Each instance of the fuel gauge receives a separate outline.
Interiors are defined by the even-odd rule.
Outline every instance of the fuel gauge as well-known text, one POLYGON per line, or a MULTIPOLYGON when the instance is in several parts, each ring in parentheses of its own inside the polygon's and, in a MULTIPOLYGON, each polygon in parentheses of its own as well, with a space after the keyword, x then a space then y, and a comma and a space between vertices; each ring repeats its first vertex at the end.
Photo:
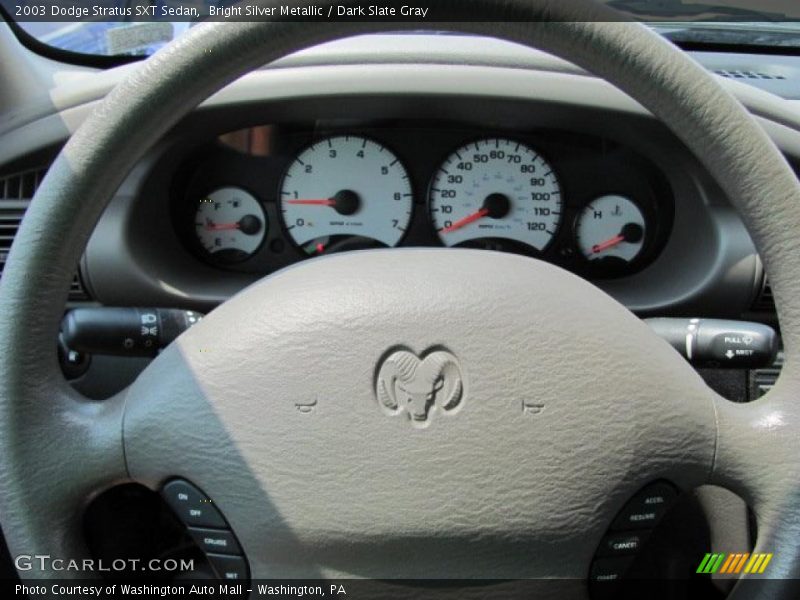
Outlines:
POLYGON ((225 187, 216 190, 199 200, 195 214, 195 232, 198 241, 207 254, 220 262, 229 263, 239 262, 253 255, 265 238, 267 226, 266 216, 258 200, 246 191, 235 187, 225 187))
POLYGON ((646 227, 644 216, 638 206, 629 198, 618 195, 605 195, 594 200, 583 209, 576 222, 575 233, 577 246, 587 260, 626 264, 630 263, 639 256, 644 246, 646 227))

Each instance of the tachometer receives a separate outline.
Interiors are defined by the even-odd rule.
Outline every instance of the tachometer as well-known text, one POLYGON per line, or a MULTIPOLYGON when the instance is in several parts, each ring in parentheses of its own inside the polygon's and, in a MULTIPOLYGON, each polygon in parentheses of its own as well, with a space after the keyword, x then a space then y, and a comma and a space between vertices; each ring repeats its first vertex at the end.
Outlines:
POLYGON ((413 197, 408 174, 398 158, 385 147, 371 140, 358 136, 336 136, 316 142, 299 154, 286 172, 280 193, 280 202, 286 230, 298 246, 314 249, 315 254, 328 249, 328 244, 347 236, 371 239, 390 247, 397 245, 409 224, 413 203, 413 197))
POLYGON ((473 142, 458 149, 442 164, 431 185, 430 206, 432 220, 443 244, 452 246, 482 238, 507 239, 522 243, 541 251, 551 242, 560 223, 562 202, 560 185, 552 168, 544 158, 530 147, 509 139, 496 138, 473 142))

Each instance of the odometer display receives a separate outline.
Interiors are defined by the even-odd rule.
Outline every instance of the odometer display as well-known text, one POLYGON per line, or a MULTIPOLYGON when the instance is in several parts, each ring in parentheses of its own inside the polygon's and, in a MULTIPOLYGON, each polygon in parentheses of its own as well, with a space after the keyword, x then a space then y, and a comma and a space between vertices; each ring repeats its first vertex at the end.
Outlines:
POLYGON ((526 145, 509 139, 493 138, 470 143, 458 149, 449 156, 437 172, 431 185, 430 200, 431 218, 443 243, 452 246, 483 238, 507 239, 525 244, 541 252, 551 242, 561 222, 562 206, 561 190, 557 177, 548 162, 534 150, 526 145))

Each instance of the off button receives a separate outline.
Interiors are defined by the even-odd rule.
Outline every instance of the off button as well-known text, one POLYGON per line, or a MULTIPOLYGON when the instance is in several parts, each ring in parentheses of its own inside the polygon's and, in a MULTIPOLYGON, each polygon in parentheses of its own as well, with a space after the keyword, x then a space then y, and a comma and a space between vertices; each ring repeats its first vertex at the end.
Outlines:
POLYGON ((227 527, 225 520, 217 509, 212 504, 211 500, 196 487, 184 480, 172 480, 164 486, 162 493, 166 501, 179 518, 188 526, 223 528, 227 527))

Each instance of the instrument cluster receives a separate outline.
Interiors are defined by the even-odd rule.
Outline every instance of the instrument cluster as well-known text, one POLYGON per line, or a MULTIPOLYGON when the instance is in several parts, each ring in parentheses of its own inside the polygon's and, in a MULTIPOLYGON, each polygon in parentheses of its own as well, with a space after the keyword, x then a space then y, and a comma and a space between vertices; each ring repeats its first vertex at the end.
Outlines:
POLYGON ((470 129, 444 124, 392 124, 379 127, 325 130, 295 126, 261 126, 227 134, 201 148, 179 172, 173 184, 173 218, 175 227, 186 248, 206 263, 225 270, 267 273, 312 256, 366 248, 412 246, 474 247, 522 254, 556 263, 587 278, 623 277, 642 269, 655 259, 670 233, 674 207, 671 189, 657 168, 645 158, 610 140, 559 131, 539 131, 524 134, 470 129))

